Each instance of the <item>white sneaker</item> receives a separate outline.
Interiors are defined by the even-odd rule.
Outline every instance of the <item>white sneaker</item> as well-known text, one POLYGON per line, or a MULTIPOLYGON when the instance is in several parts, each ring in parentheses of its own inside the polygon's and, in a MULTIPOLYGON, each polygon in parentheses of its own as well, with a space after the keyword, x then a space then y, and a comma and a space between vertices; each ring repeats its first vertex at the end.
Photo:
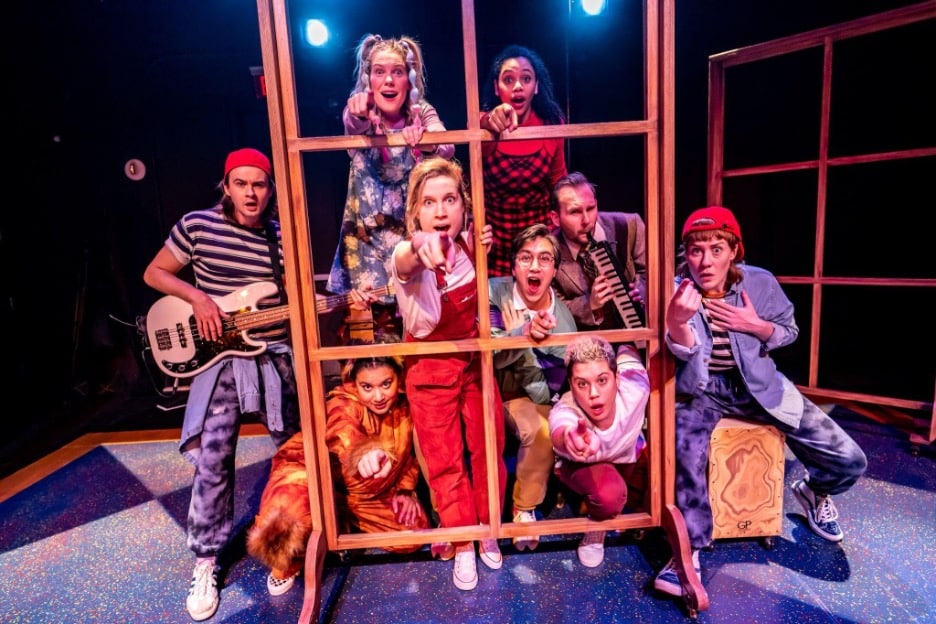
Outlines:
POLYGON ((465 590, 472 590, 477 586, 478 580, 476 565, 474 545, 473 542, 469 542, 455 548, 453 575, 453 582, 458 589, 465 590))
MULTIPOLYGON (((538 546, 539 536, 522 536, 513 538, 513 545, 518 551, 527 550, 533 551, 538 546)), ((515 512, 513 519, 513 523, 528 523, 535 522, 536 518, 533 511, 520 510, 515 512)))
POLYGON ((479 547, 479 552, 481 560, 488 568, 496 570, 502 568, 503 559, 496 539, 481 539, 479 547))
POLYGON ((604 545, 605 531, 591 531, 585 533, 581 542, 577 550, 579 561, 583 566, 592 568, 596 567, 602 563, 604 556, 604 545))
POLYGON ((197 563, 193 572, 189 593, 186 602, 187 610, 194 621, 201 621, 207 619, 214 615, 217 610, 219 602, 217 587, 217 579, 218 569, 213 559, 207 559, 197 563))

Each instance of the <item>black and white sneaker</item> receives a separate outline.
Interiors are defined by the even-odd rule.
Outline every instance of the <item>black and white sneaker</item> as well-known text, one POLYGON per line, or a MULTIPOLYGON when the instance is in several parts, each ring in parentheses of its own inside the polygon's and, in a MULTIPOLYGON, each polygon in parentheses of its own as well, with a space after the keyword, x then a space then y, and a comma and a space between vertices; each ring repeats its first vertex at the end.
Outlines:
MULTIPOLYGON (((673 559, 671 558, 656 576, 654 580, 654 589, 661 592, 677 597, 683 596, 683 590, 679 580, 673 559)), ((699 550, 695 548, 692 552, 692 558, 693 566, 697 576, 701 579, 701 569, 699 561, 699 550)))
POLYGON ((194 621, 201 621, 207 619, 214 615, 218 608, 219 600, 217 585, 218 567, 213 559, 208 559, 198 562, 193 572, 189 591, 186 602, 187 610, 194 621))
POLYGON ((838 517, 838 512, 830 496, 817 495, 811 490, 805 481, 801 479, 795 482, 792 486, 793 493, 805 512, 810 528, 818 535, 829 541, 838 542, 842 540, 844 535, 837 521, 838 517))
POLYGON ((267 579, 267 586, 269 594, 273 596, 278 596, 283 594, 290 590, 295 582, 296 577, 299 575, 299 570, 286 578, 282 579, 275 577, 272 572, 269 573, 267 579))

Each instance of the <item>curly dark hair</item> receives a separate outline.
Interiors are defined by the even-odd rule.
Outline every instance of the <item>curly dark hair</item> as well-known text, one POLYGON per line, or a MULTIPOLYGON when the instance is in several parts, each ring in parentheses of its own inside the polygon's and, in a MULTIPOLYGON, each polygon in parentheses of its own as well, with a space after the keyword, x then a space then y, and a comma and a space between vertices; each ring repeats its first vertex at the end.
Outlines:
POLYGON ((498 80, 502 66, 509 59, 521 57, 526 58, 533 67, 538 85, 538 92, 533 98, 531 106, 536 115, 546 124, 553 125, 565 123, 566 119, 562 109, 555 97, 553 83, 549 71, 541 57, 532 49, 519 45, 509 45, 496 56, 490 67, 487 78, 482 85, 481 102, 480 107, 482 111, 490 111, 502 102, 496 92, 494 86, 498 80))

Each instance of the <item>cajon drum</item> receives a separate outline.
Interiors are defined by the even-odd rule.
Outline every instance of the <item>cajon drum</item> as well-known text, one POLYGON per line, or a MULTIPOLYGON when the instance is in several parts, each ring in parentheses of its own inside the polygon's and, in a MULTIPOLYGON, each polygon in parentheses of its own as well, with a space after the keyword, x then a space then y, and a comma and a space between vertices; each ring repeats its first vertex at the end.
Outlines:
POLYGON ((772 536, 781 535, 785 456, 784 452, 785 436, 774 426, 724 416, 713 432, 710 443, 708 484, 714 524, 713 539, 728 538, 766 537, 765 546, 772 547, 772 536))

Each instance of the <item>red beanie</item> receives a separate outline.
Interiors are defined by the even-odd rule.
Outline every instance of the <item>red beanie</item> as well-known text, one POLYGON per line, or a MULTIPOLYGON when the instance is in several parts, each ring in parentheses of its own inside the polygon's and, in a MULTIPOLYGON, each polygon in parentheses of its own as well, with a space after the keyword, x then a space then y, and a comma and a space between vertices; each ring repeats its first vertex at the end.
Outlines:
POLYGON ((224 174, 226 178, 232 169, 242 166, 252 166, 260 169, 272 177, 272 169, 269 158, 258 150, 250 148, 244 148, 229 153, 225 161, 224 174))
POLYGON ((727 231, 737 237, 738 243, 736 261, 742 260, 744 256, 744 250, 740 227, 734 215, 729 209, 718 206, 711 206, 696 210, 687 219, 682 231, 682 240, 685 241, 686 236, 692 232, 719 230, 727 231))

